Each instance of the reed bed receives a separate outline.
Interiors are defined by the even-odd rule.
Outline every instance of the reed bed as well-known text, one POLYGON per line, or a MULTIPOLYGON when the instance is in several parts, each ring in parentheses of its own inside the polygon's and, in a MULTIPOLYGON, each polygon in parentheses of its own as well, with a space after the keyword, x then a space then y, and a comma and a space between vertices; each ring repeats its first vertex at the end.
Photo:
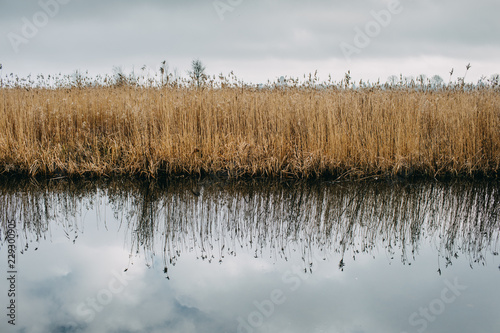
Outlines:
POLYGON ((308 178, 325 176, 351 178, 407 176, 443 177, 448 176, 473 177, 477 176, 498 177, 500 162, 500 93, 491 87, 468 89, 424 89, 375 87, 354 89, 335 86, 322 88, 298 86, 290 87, 264 87, 238 86, 202 87, 176 86, 148 87, 132 85, 64 88, 10 87, 0 89, 0 173, 48 177, 69 176, 133 176, 148 177, 215 174, 233 178, 254 176, 308 178))

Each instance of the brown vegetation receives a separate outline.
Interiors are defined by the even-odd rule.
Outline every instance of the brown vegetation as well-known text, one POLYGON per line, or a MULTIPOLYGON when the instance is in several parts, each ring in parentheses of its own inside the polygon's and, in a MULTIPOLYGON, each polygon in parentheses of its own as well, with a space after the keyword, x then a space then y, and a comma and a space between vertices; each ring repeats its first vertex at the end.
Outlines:
POLYGON ((314 177, 326 175, 361 178, 370 176, 419 175, 434 177, 449 175, 471 176, 482 175, 497 177, 500 166, 500 94, 493 89, 451 89, 435 90, 366 88, 362 89, 345 89, 334 87, 321 89, 299 87, 258 89, 249 87, 190 88, 186 87, 137 87, 127 85, 122 86, 71 88, 4 88, 0 90, 0 173, 17 173, 33 176, 97 176, 128 175, 154 177, 184 174, 195 175, 213 173, 231 176, 314 177))

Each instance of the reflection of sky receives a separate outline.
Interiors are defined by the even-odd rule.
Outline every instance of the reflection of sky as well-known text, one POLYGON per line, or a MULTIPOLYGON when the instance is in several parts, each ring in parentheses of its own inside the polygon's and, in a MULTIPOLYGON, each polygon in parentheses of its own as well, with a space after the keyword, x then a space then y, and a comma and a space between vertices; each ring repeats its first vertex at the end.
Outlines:
MULTIPOLYGON (((197 259, 195 251, 183 251, 175 266, 169 266, 169 281, 163 271, 161 253, 151 259, 140 254, 129 257, 130 249, 127 232, 113 216, 110 208, 104 203, 90 210, 81 212, 80 232, 74 244, 57 225, 52 226, 46 240, 39 241, 37 252, 33 246, 19 258, 17 326, 15 331, 8 325, 4 314, 0 323, 0 331, 39 332, 238 332, 238 320, 263 319, 261 327, 240 326, 240 332, 415 332, 422 326, 411 326, 408 321, 411 314, 439 299, 445 286, 445 280, 453 282, 455 278, 467 288, 432 321, 428 322, 427 332, 496 332, 500 324, 497 314, 500 310, 498 282, 500 276, 498 257, 487 257, 485 266, 477 265, 470 268, 468 259, 462 256, 446 269, 442 266, 442 276, 437 275, 438 257, 429 244, 421 244, 420 252, 411 265, 402 265, 397 254, 392 261, 382 249, 369 254, 358 254, 355 259, 346 255, 344 271, 339 271, 340 254, 333 254, 325 261, 319 253, 313 263, 313 274, 303 274, 304 266, 299 249, 286 260, 272 259, 267 255, 254 259, 254 252, 239 251, 237 256, 226 256, 222 264, 215 260, 211 263, 197 259), (283 303, 273 305, 274 309, 268 317, 257 312, 256 302, 267 310, 272 293, 277 290, 281 291, 283 303), (111 294, 113 300, 98 310, 93 310, 88 299, 111 294)), ((6 254, 2 247, 0 265, 1 272, 6 272, 6 254)), ((2 292, 1 303, 7 304, 6 292, 2 292)), ((6 290, 5 279, 2 279, 2 291, 6 290)))

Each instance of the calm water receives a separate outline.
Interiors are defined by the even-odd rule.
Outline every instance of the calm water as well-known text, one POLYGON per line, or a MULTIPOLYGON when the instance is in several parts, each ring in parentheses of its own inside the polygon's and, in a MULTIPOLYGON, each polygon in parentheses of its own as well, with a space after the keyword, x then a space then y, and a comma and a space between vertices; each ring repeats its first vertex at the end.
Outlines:
POLYGON ((0 332, 378 332, 498 332, 500 325, 500 260, 498 256, 500 228, 500 186, 498 182, 454 183, 423 182, 337 183, 270 183, 180 182, 169 184, 47 182, 4 182, 0 186, 0 205, 2 244, 0 252, 1 289, 0 304, 3 311, 0 322, 0 332), (8 221, 16 223, 15 297, 9 297, 8 235, 8 221), (9 325, 8 308, 11 298, 15 301, 15 326, 9 325))

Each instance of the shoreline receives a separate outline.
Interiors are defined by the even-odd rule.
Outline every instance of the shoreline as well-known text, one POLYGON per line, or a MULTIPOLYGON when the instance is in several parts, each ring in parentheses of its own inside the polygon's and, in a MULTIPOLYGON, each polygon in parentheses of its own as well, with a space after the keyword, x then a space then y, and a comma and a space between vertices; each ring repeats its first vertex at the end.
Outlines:
POLYGON ((232 175, 226 172, 220 171, 216 173, 204 172, 197 174, 175 174, 159 173, 153 176, 146 174, 110 174, 102 175, 89 173, 68 175, 58 172, 51 175, 44 175, 40 174, 34 175, 18 172, 8 172, 0 173, 0 184, 14 180, 21 181, 50 182, 54 181, 85 182, 119 182, 123 181, 128 182, 151 183, 192 182, 227 183, 238 182, 248 183, 253 182, 283 182, 334 183, 357 182, 386 182, 395 183, 400 182, 404 183, 435 182, 443 183, 459 181, 474 182, 496 182, 500 181, 500 176, 498 172, 489 174, 478 173, 472 174, 441 174, 435 176, 415 173, 411 174, 384 174, 356 175, 347 171, 340 174, 327 173, 319 175, 303 177, 299 176, 291 176, 287 174, 281 175, 270 175, 256 174, 252 175, 244 174, 232 175))

